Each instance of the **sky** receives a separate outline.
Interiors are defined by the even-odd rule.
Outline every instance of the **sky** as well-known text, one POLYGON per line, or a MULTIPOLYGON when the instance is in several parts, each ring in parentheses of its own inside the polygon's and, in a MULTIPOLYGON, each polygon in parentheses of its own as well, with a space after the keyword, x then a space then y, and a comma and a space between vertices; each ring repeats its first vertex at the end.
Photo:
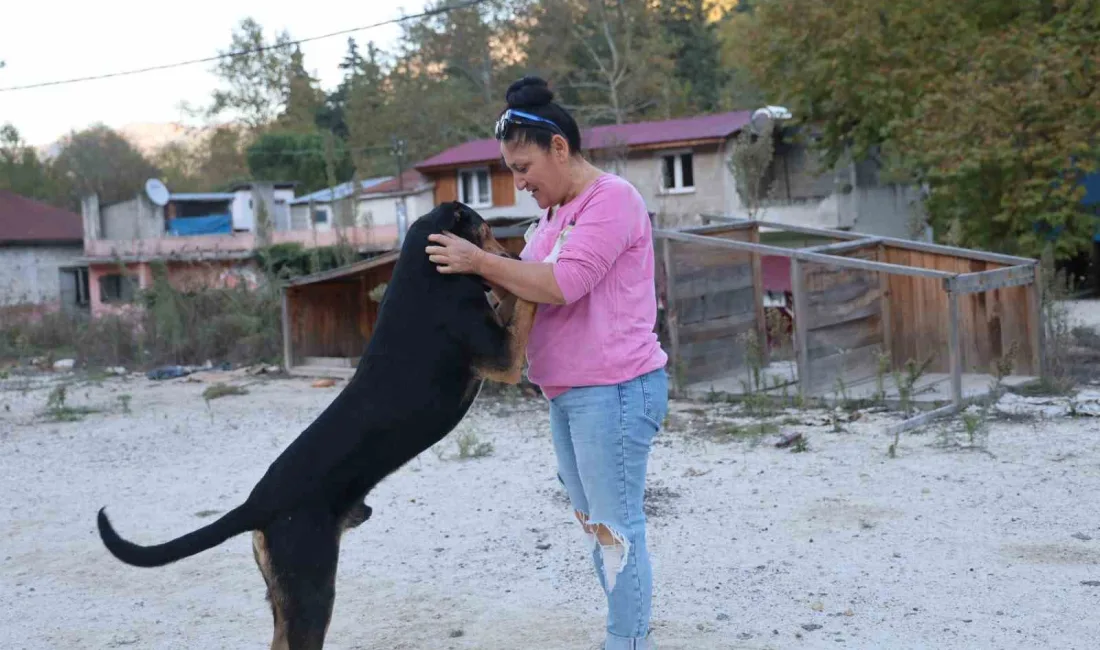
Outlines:
MULTIPOLYGON (((34 0, 8 3, 0 13, 0 58, 7 66, 0 69, 0 125, 11 122, 30 145, 43 146, 71 131, 100 121, 116 129, 130 123, 153 123, 181 121, 180 100, 205 106, 219 81, 211 74, 212 62, 115 78, 24 90, 1 91, 9 87, 127 70, 211 56, 229 48, 233 30, 242 18, 252 16, 264 29, 270 40, 277 31, 288 30, 292 38, 303 38, 371 24, 424 10, 425 0, 360 0, 356 2, 329 0, 191 0, 175 3, 152 3, 133 0, 101 0, 94 2, 34 0)), ((337 67, 346 49, 348 34, 302 44, 306 67, 327 90, 337 84, 342 73, 337 67)), ((362 46, 370 39, 387 50, 401 34, 397 24, 351 33, 362 46)))

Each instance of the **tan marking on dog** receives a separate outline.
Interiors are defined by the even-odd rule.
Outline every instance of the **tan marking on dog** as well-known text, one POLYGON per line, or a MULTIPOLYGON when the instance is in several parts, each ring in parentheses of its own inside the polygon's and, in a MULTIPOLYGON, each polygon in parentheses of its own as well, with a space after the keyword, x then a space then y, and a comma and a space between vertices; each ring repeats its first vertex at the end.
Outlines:
POLYGON ((498 319, 503 322, 508 321, 509 353, 510 364, 507 369, 477 368, 478 375, 483 378, 502 383, 516 385, 522 380, 522 371, 526 356, 525 352, 537 305, 534 303, 519 299, 513 295, 507 294, 499 301, 498 306, 504 306, 511 305, 507 320, 502 316, 500 311, 496 311, 498 319))
POLYGON ((265 536, 262 531, 253 531, 252 538, 252 545, 254 558, 267 587, 266 597, 271 606, 274 620, 274 632, 270 650, 289 650, 287 622, 282 610, 285 601, 276 581, 272 567, 265 536))

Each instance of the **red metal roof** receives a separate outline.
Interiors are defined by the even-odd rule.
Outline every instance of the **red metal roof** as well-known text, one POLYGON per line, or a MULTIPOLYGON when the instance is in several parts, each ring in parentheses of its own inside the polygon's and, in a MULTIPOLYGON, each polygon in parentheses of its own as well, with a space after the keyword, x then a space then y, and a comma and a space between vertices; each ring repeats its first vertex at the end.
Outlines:
MULTIPOLYGON (((382 194, 400 191, 400 187, 398 178, 394 177, 385 181, 369 187, 363 190, 359 196, 366 196, 376 194, 382 194)), ((415 169, 409 169, 404 172, 401 179, 403 182, 405 191, 413 190, 427 182, 429 180, 415 169)))
MULTIPOLYGON (((734 134, 749 122, 751 111, 735 111, 687 118, 616 125, 605 125, 593 127, 582 132, 582 148, 589 150, 620 146, 634 147, 686 141, 726 138, 734 134)), ((499 143, 492 138, 471 141, 448 149, 415 165, 418 170, 491 161, 500 159, 499 143)))
POLYGON ((83 242, 83 224, 81 215, 28 198, 0 188, 0 242, 83 242))

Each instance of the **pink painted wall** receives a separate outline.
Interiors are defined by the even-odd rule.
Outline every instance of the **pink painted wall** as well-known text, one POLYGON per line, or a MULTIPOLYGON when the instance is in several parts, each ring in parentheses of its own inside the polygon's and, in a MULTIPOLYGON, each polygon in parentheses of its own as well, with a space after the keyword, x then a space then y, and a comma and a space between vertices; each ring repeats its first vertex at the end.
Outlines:
MULTIPOLYGON (((214 260, 198 262, 167 262, 168 281, 174 287, 183 291, 201 287, 231 287, 242 281, 254 287, 258 280, 255 264, 251 261, 214 260)), ((116 263, 103 264, 89 264, 89 297, 91 314, 96 317, 109 314, 133 316, 140 310, 136 305, 124 303, 105 303, 101 297, 99 281, 102 276, 120 273, 120 265, 116 263)), ((125 273, 136 277, 140 289, 151 287, 153 280, 152 267, 148 262, 125 264, 125 273)))
MULTIPOLYGON (((256 246, 256 236, 252 233, 233 233, 221 235, 166 236, 155 238, 131 240, 88 240, 85 244, 85 255, 91 257, 112 257, 116 256, 135 257, 159 257, 201 254, 205 257, 215 257, 220 253, 240 253, 252 251, 256 246)), ((342 232, 352 246, 363 248, 389 249, 397 245, 397 229, 395 225, 382 225, 369 228, 361 227, 345 228, 342 232)), ((297 242, 307 247, 331 246, 338 242, 338 233, 334 231, 297 230, 272 232, 271 239, 273 244, 297 242)))

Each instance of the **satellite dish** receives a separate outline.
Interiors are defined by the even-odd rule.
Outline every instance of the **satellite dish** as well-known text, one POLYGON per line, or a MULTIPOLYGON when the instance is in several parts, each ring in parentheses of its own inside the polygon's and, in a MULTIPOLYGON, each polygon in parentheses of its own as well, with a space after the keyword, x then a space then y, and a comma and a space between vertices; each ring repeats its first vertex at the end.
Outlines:
POLYGON ((145 193, 149 199, 154 205, 162 207, 168 203, 169 197, 169 191, 163 182, 156 178, 152 178, 147 180, 144 186, 145 193))
POLYGON ((791 119, 792 115, 789 110, 784 107, 768 105, 754 111, 750 119, 750 127, 754 133, 760 134, 768 130, 774 120, 782 120, 791 119))

